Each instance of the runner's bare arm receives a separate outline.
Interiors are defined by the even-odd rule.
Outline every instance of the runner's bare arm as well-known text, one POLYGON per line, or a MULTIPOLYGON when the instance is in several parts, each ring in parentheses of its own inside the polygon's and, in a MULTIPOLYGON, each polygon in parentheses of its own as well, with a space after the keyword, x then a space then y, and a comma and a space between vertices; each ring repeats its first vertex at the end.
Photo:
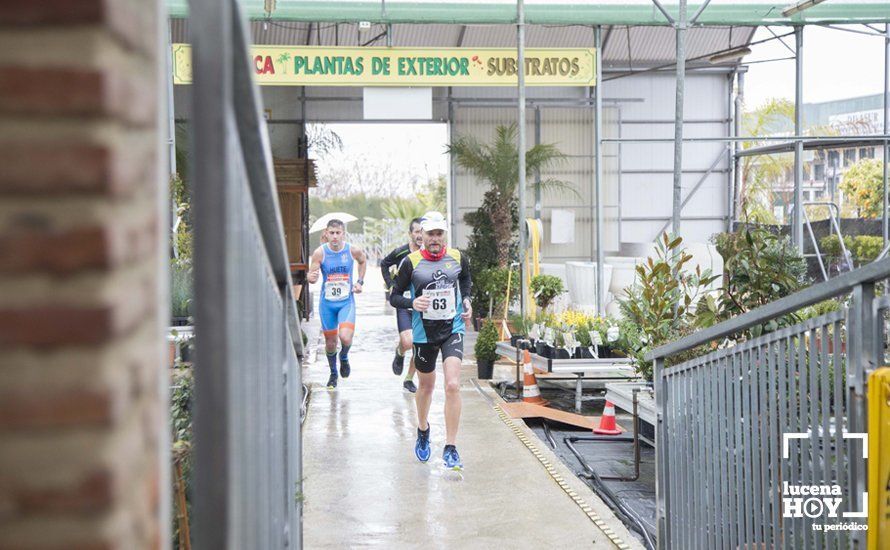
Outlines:
POLYGON ((472 283, 469 263, 466 255, 461 253, 461 270, 458 279, 459 288, 463 301, 464 311, 461 316, 465 321, 469 321, 472 317, 472 308, 470 299, 472 287, 472 283))
POLYGON ((364 279, 367 269, 367 254, 359 247, 351 247, 351 252, 353 257, 358 264, 358 281, 362 281, 362 283, 356 282, 353 287, 354 293, 361 293, 364 279))
POLYGON ((306 276, 309 283, 314 283, 318 281, 320 273, 320 267, 323 260, 323 252, 321 247, 318 247, 313 253, 310 259, 310 266, 306 276))

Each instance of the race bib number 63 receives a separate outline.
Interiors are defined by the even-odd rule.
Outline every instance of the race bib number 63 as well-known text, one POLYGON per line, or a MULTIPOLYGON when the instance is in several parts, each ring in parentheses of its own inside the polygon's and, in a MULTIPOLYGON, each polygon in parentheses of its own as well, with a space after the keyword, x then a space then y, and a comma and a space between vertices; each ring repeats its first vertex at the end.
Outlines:
POLYGON ((430 305, 427 310, 423 313, 423 318, 429 320, 449 320, 454 318, 456 314, 456 300, 454 287, 444 289, 428 289, 423 292, 430 300, 430 305))

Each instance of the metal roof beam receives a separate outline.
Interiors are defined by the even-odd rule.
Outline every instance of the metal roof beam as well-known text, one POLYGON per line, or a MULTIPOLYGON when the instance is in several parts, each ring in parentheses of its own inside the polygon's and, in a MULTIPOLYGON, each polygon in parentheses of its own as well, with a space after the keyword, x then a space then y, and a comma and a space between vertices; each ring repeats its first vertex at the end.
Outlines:
MULTIPOLYGON (((516 24, 516 5, 506 3, 395 2, 387 4, 384 13, 379 2, 362 0, 332 2, 324 0, 279 0, 268 19, 310 22, 334 22, 356 23, 362 21, 377 23, 516 24)), ((870 2, 863 0, 856 2, 825 2, 791 17, 782 16, 781 12, 788 4, 784 2, 743 2, 708 5, 695 23, 699 26, 736 26, 890 23, 890 2, 870 2)), ((654 11, 648 3, 624 5, 594 2, 585 3, 533 4, 526 6, 526 24, 569 25, 593 25, 672 26, 674 6, 662 6, 664 13, 654 11)), ((267 19, 264 0, 239 0, 249 17, 256 20, 267 19)), ((188 16, 188 0, 166 0, 169 16, 179 18, 188 16)), ((702 4, 697 2, 689 8, 700 9, 702 4)))
POLYGON ((706 0, 698 9, 692 17, 689 22, 690 25, 694 25, 698 19, 711 2, 711 0, 706 0))
POLYGON ((676 20, 669 14, 661 3, 657 0, 652 0, 653 3, 660 12, 662 13, 669 23, 672 26, 676 25, 676 20))

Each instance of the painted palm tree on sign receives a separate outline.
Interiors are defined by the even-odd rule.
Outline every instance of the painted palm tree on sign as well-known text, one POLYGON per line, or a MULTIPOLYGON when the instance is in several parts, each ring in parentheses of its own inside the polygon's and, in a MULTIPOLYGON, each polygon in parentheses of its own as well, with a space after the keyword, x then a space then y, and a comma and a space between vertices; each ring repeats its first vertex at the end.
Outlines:
MULTIPOLYGON (((519 179, 517 136, 518 132, 516 124, 497 126, 495 140, 489 144, 482 143, 472 136, 458 136, 447 149, 459 166, 468 170, 490 186, 484 197, 482 208, 490 220, 493 231, 493 240, 497 247, 497 262, 502 268, 509 263, 514 233, 519 226, 515 213, 517 206, 516 190, 519 179)), ((526 154, 526 174, 529 180, 529 189, 534 187, 532 175, 538 172, 542 173, 567 159, 554 144, 539 144, 529 149, 526 154)), ((540 183, 542 190, 567 190, 577 195, 575 188, 567 182, 553 178, 543 178, 540 183)))
POLYGON ((276 60, 280 65, 283 69, 283 74, 288 74, 287 67, 288 69, 288 63, 291 59, 291 55, 287 52, 285 52, 278 56, 276 60))

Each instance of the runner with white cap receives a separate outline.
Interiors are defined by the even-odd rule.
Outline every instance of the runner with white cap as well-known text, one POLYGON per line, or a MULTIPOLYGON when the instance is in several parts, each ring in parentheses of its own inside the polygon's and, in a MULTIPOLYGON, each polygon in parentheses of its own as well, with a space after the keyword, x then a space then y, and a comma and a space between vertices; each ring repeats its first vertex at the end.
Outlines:
POLYGON ((471 278, 467 259, 460 251, 446 247, 448 223, 440 212, 428 212, 421 219, 423 247, 407 256, 401 263, 392 288, 390 303, 397 308, 412 309, 412 323, 415 365, 419 376, 419 386, 415 398, 418 416, 418 425, 415 454, 420 461, 425 462, 431 457, 428 417, 436 377, 435 366, 437 357, 441 354, 445 379, 445 412, 446 434, 443 458, 446 468, 461 470, 463 465, 456 448, 456 441, 461 411, 460 376, 466 322, 471 318, 472 310, 470 304, 471 278), (408 290, 410 298, 402 295, 408 290))

